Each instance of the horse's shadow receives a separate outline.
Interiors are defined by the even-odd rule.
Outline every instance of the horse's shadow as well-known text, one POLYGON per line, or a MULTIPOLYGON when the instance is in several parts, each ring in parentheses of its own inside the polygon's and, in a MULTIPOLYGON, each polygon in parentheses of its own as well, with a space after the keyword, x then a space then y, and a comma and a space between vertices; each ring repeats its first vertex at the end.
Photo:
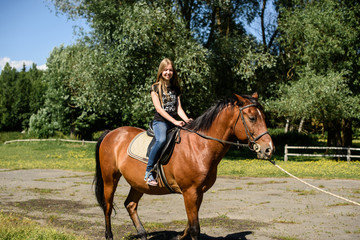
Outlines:
MULTIPOLYGON (((159 231, 155 232, 152 232, 147 234, 148 240, 176 240, 178 236, 179 236, 183 233, 182 232, 170 231, 159 231)), ((227 236, 223 237, 212 237, 205 234, 201 234, 200 237, 201 240, 247 240, 246 236, 251 234, 254 232, 249 231, 245 231, 243 232, 228 234, 227 236)), ((134 235, 131 239, 137 239, 138 236, 134 235)), ((190 237, 186 238, 190 240, 190 237)))

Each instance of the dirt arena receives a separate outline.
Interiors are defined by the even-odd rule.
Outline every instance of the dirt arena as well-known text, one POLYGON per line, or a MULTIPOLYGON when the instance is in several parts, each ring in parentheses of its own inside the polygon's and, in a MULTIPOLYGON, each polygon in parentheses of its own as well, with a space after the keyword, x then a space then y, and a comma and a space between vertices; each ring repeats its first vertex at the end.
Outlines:
MULTIPOLYGON (((282 240, 326 240, 330 239, 345 240, 360 239, 360 207, 312 189, 305 185, 291 178, 241 178, 237 179, 223 178, 218 178, 216 183, 205 195, 200 211, 201 239, 222 240, 238 239, 245 240, 259 239, 282 240)), ((92 186, 93 173, 77 172, 57 170, 12 170, 0 169, 0 211, 33 219, 44 225, 51 225, 63 230, 86 236, 90 239, 104 239, 104 221, 102 211, 97 205, 92 186)), ((186 216, 182 196, 177 194, 157 196, 144 195, 139 204, 139 216, 149 234, 148 239, 170 239, 180 235, 186 224, 186 216)), ((125 180, 121 178, 115 198, 117 214, 112 216, 114 239, 135 239, 136 232, 124 207, 123 203, 130 188, 125 180)), ((307 179, 308 182, 323 189, 360 203, 360 180, 321 180, 307 179)))

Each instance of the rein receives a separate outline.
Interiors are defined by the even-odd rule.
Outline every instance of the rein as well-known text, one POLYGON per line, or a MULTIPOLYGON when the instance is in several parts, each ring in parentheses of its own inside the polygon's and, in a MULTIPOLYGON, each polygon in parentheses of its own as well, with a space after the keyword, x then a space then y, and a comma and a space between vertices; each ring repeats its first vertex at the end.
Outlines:
POLYGON ((206 139, 213 140, 223 143, 233 145, 239 147, 249 147, 249 149, 253 151, 258 152, 261 150, 259 145, 255 142, 258 140, 263 136, 270 133, 267 131, 255 137, 252 135, 245 121, 244 115, 243 115, 242 111, 247 108, 252 107, 256 107, 256 104, 250 104, 243 107, 239 108, 239 114, 236 121, 234 126, 233 127, 235 133, 235 128, 240 116, 244 126, 246 135, 248 139, 248 144, 244 144, 237 142, 233 142, 220 139, 205 135, 185 127, 178 127, 180 128, 187 131, 194 133, 201 137, 206 139))
POLYGON ((242 144, 237 142, 233 142, 220 139, 215 138, 210 136, 205 135, 190 129, 183 127, 178 127, 189 132, 194 133, 198 135, 203 138, 211 140, 213 140, 223 143, 232 145, 240 147, 248 147, 248 144, 242 144))

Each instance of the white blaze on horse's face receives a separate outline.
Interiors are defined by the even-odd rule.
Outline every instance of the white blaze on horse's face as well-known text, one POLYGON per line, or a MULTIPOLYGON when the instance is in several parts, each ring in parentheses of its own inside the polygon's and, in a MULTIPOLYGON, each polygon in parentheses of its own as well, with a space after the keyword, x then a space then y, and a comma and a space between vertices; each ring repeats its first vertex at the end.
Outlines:
POLYGON ((258 115, 259 115, 261 120, 265 120, 264 119, 260 110, 260 109, 257 108, 258 115))
POLYGON ((257 157, 261 159, 270 159, 274 151, 274 146, 270 135, 268 134, 267 126, 266 127, 265 117, 263 113, 260 109, 257 108, 257 119, 258 125, 257 123, 258 128, 256 132, 254 133, 254 137, 261 136, 259 139, 256 140, 256 144, 259 145, 259 151, 257 151, 257 157), (264 133, 265 131, 267 134, 260 136, 264 133))

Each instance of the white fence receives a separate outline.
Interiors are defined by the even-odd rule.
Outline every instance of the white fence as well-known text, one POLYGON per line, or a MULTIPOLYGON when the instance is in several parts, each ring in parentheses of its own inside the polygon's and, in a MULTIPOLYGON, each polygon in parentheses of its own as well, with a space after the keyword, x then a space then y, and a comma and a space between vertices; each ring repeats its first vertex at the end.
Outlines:
POLYGON ((77 140, 61 139, 19 139, 17 140, 12 140, 4 142, 4 144, 7 144, 17 142, 33 142, 38 141, 36 142, 43 141, 56 141, 69 142, 82 143, 83 146, 86 143, 97 143, 97 141, 93 141, 77 140))
POLYGON ((354 151, 360 151, 360 148, 342 147, 324 147, 304 146, 288 146, 286 143, 284 151, 284 161, 288 161, 288 156, 305 156, 324 157, 332 157, 345 158, 346 156, 347 161, 350 161, 352 157, 353 158, 360 158, 360 155, 351 155, 353 150, 354 151), (347 154, 346 155, 342 154, 315 154, 295 153, 289 153, 289 149, 298 149, 296 150, 302 149, 302 150, 306 149, 331 150, 346 150, 347 154))

